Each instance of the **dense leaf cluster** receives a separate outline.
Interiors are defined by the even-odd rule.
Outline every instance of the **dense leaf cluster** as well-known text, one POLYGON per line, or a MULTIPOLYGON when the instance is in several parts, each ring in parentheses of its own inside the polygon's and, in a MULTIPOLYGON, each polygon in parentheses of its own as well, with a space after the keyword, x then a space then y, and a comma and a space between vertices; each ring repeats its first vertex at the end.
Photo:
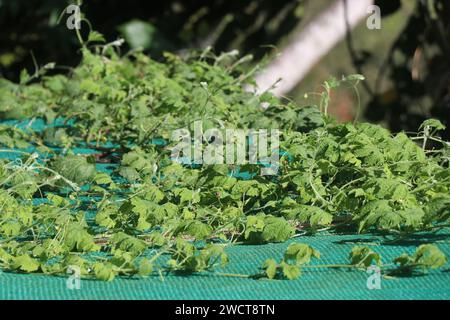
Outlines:
MULTIPOLYGON (((0 129, 1 152, 11 156, 2 160, 0 171, 0 263, 4 269, 52 274, 65 273, 69 266, 79 266, 82 275, 110 281, 117 275, 145 275, 166 271, 190 273, 209 270, 228 261, 224 246, 234 243, 255 243, 282 242, 302 233, 330 229, 352 232, 377 232, 403 236, 413 232, 448 226, 450 216, 450 194, 449 145, 436 135, 443 127, 436 119, 425 122, 414 140, 403 133, 393 135, 379 126, 367 124, 337 124, 326 115, 327 95, 323 95, 319 106, 301 107, 280 101, 267 92, 260 97, 242 88, 251 84, 252 71, 246 72, 233 52, 217 56, 207 50, 184 60, 168 53, 163 63, 136 52, 123 57, 117 54, 113 45, 104 45, 93 51, 83 48, 83 61, 68 75, 45 76, 45 67, 32 76, 23 71, 19 85, 0 79, 0 118, 6 122, 0 129), (170 160, 170 137, 173 130, 185 127, 192 129, 193 121, 201 121, 205 130, 209 128, 277 128, 281 130, 280 170, 277 176, 259 176, 261 164, 227 165, 184 165, 170 160), (430 139, 441 143, 442 149, 430 150, 425 147, 430 139), (76 151, 87 147, 88 155, 76 151)), ((300 267, 321 255, 307 245, 293 244, 287 250, 282 261, 268 260, 263 264, 268 277, 293 279, 300 276, 300 267)), ((426 259, 428 247, 412 257, 402 256, 397 261, 403 269, 429 265, 426 259)), ((326 88, 334 88, 342 82, 360 81, 359 76, 327 81, 326 88)), ((365 259, 353 258, 352 265, 367 264, 365 259)), ((355 248, 353 256, 369 254, 355 248)), ((439 267, 446 260, 439 257, 439 267)))

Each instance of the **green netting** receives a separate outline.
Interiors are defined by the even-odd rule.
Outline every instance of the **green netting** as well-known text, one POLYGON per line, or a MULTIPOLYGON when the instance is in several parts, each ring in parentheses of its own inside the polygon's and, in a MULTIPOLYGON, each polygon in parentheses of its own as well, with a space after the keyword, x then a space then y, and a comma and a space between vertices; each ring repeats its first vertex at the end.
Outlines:
MULTIPOLYGON (((212 273, 207 273, 187 276, 169 275, 163 277, 153 276, 145 279, 137 277, 130 278, 118 277, 112 283, 93 280, 81 280, 81 290, 68 290, 67 285, 67 277, 3 272, 0 275, 0 299, 450 299, 450 271, 434 270, 425 275, 381 280, 381 290, 369 290, 366 285, 369 274, 362 271, 352 271, 340 269, 324 269, 309 268, 303 270, 302 276, 297 280, 258 280, 234 277, 219 276, 212 273)), ((413 253, 418 245, 431 242, 436 243, 446 255, 450 257, 450 228, 435 234, 421 234, 393 245, 386 245, 383 237, 368 235, 343 235, 323 233, 312 236, 302 236, 281 244, 253 245, 242 245, 230 246, 227 250, 230 260, 226 267, 217 271, 234 274, 254 274, 266 259, 271 258, 279 259, 287 246, 293 242, 307 243, 321 252, 322 258, 312 264, 341 264, 347 262, 349 252, 354 245, 367 245, 381 255, 384 263, 391 263, 392 259, 403 253, 413 253)), ((1 153, 0 157, 14 160, 18 153, 1 153)), ((32 122, 32 130, 39 130, 44 123, 32 122)), ((91 149, 75 149, 75 153, 92 153, 91 149)), ((97 165, 98 171, 107 171, 106 165, 97 165)))
MULTIPOLYGON (((66 284, 67 278, 61 277, 4 273, 0 277, 0 299, 7 299, 450 299, 450 273, 442 270, 434 270, 425 275, 420 276, 381 280, 381 290, 368 290, 366 284, 369 274, 364 272, 330 269, 305 269, 299 280, 257 280, 219 276, 211 274, 204 274, 185 276, 167 275, 163 281, 157 276, 144 279, 119 277, 111 283, 92 280, 81 280, 81 290, 68 290, 66 284)), ((449 257, 450 249, 448 241, 450 229, 437 235, 432 236, 423 234, 418 237, 397 245, 380 245, 381 237, 356 235, 337 235, 327 234, 301 237, 282 244, 275 244, 252 246, 235 246, 228 249, 230 263, 222 272, 252 274, 266 258, 279 258, 290 242, 299 241, 310 244, 322 253, 322 258, 316 264, 342 263, 346 261, 348 253, 353 245, 358 244, 368 245, 381 254, 385 262, 389 263, 393 258, 404 252, 412 253, 417 245, 435 240, 442 251, 449 257)))

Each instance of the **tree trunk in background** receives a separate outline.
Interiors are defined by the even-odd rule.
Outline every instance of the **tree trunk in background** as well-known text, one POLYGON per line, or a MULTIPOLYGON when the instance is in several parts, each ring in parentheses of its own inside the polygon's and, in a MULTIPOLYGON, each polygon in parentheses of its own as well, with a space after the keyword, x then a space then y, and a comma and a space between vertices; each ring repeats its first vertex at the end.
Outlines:
POLYGON ((336 0, 333 4, 308 25, 300 32, 292 37, 292 39, 286 47, 282 49, 282 53, 274 60, 260 73, 256 77, 259 93, 263 92, 270 88, 278 79, 282 79, 272 91, 275 94, 280 96, 288 93, 304 78, 314 65, 338 43, 344 38, 347 32, 348 28, 352 29, 364 18, 368 16, 368 7, 374 3, 374 0, 336 0))

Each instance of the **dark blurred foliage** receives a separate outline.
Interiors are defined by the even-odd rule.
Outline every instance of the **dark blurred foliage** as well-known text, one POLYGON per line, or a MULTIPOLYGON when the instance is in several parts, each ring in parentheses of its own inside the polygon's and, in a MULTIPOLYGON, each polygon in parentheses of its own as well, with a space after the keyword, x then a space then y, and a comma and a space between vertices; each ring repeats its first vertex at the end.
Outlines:
MULTIPOLYGON (((393 45, 388 55, 388 59, 380 70, 377 82, 373 92, 373 99, 366 109, 366 118, 373 122, 385 121, 393 131, 415 131, 424 120, 431 117, 440 119, 447 127, 444 137, 450 140, 450 0, 420 0, 403 31, 393 45), (380 93, 380 88, 387 77, 394 86, 386 91, 380 93)), ((380 1, 381 9, 387 2, 392 7, 392 1, 380 1)), ((399 5, 400 1, 394 1, 399 5)))
MULTIPOLYGON (((242 54, 251 53, 260 58, 268 49, 262 46, 277 44, 282 37, 297 26, 302 17, 303 5, 307 0, 255 0, 251 1, 231 0, 213 0, 209 1, 191 0, 148 1, 140 0, 89 0, 81 6, 82 11, 94 29, 105 35, 107 41, 114 41, 120 36, 124 37, 131 48, 142 46, 151 54, 156 57, 164 50, 176 51, 188 48, 203 48, 210 45, 218 52, 238 49, 242 54)), ((450 0, 415 0, 416 10, 388 54, 388 58, 379 72, 378 80, 374 88, 366 87, 373 98, 367 107, 365 117, 371 122, 385 122, 394 131, 415 131, 425 118, 434 117, 439 118, 450 127, 450 0), (384 84, 389 82, 393 86, 386 90, 384 84)), ((39 65, 55 61, 58 66, 73 66, 78 63, 80 46, 74 31, 67 29, 65 23, 68 16, 63 10, 74 0, 0 0, 0 75, 17 81, 21 69, 26 68, 31 72, 35 71, 31 51, 39 65), (62 20, 58 22, 62 13, 62 20)), ((402 4, 401 0, 376 0, 384 16, 398 11, 402 4)), ((361 71, 373 52, 353 52, 352 57, 357 68, 361 71)), ((87 24, 83 23, 82 33, 85 38, 88 31, 87 24)), ((446 130, 446 138, 450 139, 450 130, 446 130)), ((65 71, 57 68, 55 72, 65 71)))
POLYGON ((62 27, 56 27, 57 20, 59 15, 68 3, 68 1, 58 0, 0 0, 0 75, 17 80, 20 69, 26 67, 32 70, 33 65, 30 53, 32 51, 37 58, 39 62, 43 64, 50 61, 57 61, 61 64, 67 64, 76 53, 79 46, 76 38, 73 33, 62 27))
MULTIPOLYGON (((131 47, 140 45, 156 56, 163 50, 177 50, 191 47, 200 48, 210 45, 218 52, 225 50, 238 49, 243 53, 254 53, 258 59, 265 51, 261 46, 274 44, 298 24, 302 9, 302 0, 255 0, 251 1, 229 0, 214 0, 210 1, 190 0, 176 1, 110 0, 92 0, 84 2, 80 10, 91 23, 93 28, 103 34, 108 41, 116 40, 119 35, 124 36, 131 47)), ((17 80, 20 69, 26 67, 32 70, 31 50, 40 65, 54 60, 59 65, 75 65, 80 57, 78 53, 79 45, 74 32, 67 29, 65 24, 68 14, 63 15, 62 19, 58 24, 58 19, 68 4, 75 2, 66 0, 0 0, 0 74, 11 79, 17 80)), ((86 33, 87 27, 83 22, 82 32, 86 33)))

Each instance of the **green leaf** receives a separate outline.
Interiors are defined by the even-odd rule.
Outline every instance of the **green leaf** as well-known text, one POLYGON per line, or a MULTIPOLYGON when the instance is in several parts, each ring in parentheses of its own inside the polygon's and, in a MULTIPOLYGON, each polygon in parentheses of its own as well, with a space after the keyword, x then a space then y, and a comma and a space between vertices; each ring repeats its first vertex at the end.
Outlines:
POLYGON ((119 173, 121 176, 129 181, 135 181, 141 178, 137 170, 131 167, 128 167, 124 166, 126 167, 122 167, 119 169, 119 173))
POLYGON ((410 275, 417 271, 423 272, 429 269, 435 269, 439 268, 443 266, 447 263, 447 258, 443 252, 436 246, 431 244, 426 244, 418 247, 413 255, 411 256, 405 253, 399 256, 394 259, 394 263, 399 265, 397 269, 392 271, 393 275, 397 273, 410 275))
POLYGON ((95 183, 100 184, 112 184, 113 182, 113 181, 110 175, 106 173, 100 172, 102 173, 97 173, 94 178, 95 183))
POLYGON ((268 259, 264 262, 263 267, 265 270, 266 274, 269 279, 274 279, 276 275, 278 266, 275 260, 273 259, 268 259))
POLYGON ((182 188, 176 192, 180 198, 180 204, 187 203, 198 203, 200 200, 200 196, 198 192, 191 190, 190 190, 186 188, 182 188))
POLYGON ((153 185, 151 185, 145 188, 146 191, 144 195, 144 199, 157 203, 159 203, 165 198, 165 194, 157 187, 153 185))
POLYGON ((40 266, 40 264, 36 259, 32 258, 27 254, 24 254, 17 257, 13 258, 12 264, 12 268, 14 269, 18 269, 27 272, 33 272, 38 270, 40 266))
POLYGON ((146 242, 132 236, 126 234, 122 232, 119 232, 114 234, 112 240, 115 245, 115 247, 125 251, 129 252, 135 256, 137 256, 144 252, 147 248, 148 247, 146 243, 146 242))
POLYGON ((70 223, 66 228, 66 233, 64 243, 69 251, 74 250, 81 252, 91 252, 100 250, 100 246, 95 243, 92 235, 88 233, 86 229, 82 225, 75 223, 70 223))
POLYGON ((443 266, 447 263, 447 259, 445 255, 437 246, 430 244, 426 244, 418 247, 416 251, 413 256, 414 263, 434 269, 439 268, 443 266))
POLYGON ((21 73, 20 74, 20 84, 24 85, 25 84, 31 79, 31 77, 27 71, 26 69, 22 69, 21 73))
POLYGON ((55 194, 48 194, 47 197, 47 199, 51 201, 56 207, 64 207, 69 205, 71 203, 66 199, 68 198, 64 198, 55 194))
POLYGON ((353 75, 344 76, 343 79, 345 81, 353 81, 351 82, 361 81, 365 80, 365 77, 363 75, 359 74, 351 74, 353 75))
POLYGON ((295 233, 295 229, 284 219, 279 217, 267 216, 264 221, 265 226, 261 235, 264 242, 283 242, 287 240, 295 233))
POLYGON ((309 245, 301 243, 293 243, 289 245, 284 254, 284 260, 288 262, 293 261, 298 265, 308 264, 311 260, 311 258, 315 258, 320 259, 320 253, 309 245))
POLYGON ((96 31, 90 31, 89 33, 88 40, 86 41, 91 42, 106 42, 106 41, 103 35, 96 31))
POLYGON ((422 128, 428 127, 433 128, 439 131, 441 130, 445 130, 446 128, 446 127, 440 120, 436 119, 426 119, 421 125, 419 129, 424 129, 422 128))
POLYGON ((294 280, 298 278, 301 274, 301 271, 299 266, 297 265, 291 265, 287 263, 283 262, 281 262, 280 266, 284 276, 288 279, 290 280, 294 280))
POLYGON ((211 235, 213 230, 212 227, 200 221, 195 220, 193 221, 186 221, 179 226, 177 232, 177 234, 181 232, 185 234, 187 234, 193 237, 198 240, 203 240, 207 238, 211 235))
POLYGON ((151 274, 153 270, 153 266, 151 262, 147 259, 143 258, 145 259, 142 259, 139 265, 139 270, 138 272, 140 276, 147 276, 151 274))
POLYGON ((96 172, 95 165, 89 162, 85 157, 81 156, 71 155, 63 157, 59 157, 52 161, 51 168, 65 178, 77 184, 86 184, 91 182, 95 177, 96 172))
POLYGON ((284 218, 276 217, 268 215, 266 216, 261 214, 254 216, 248 216, 247 219, 244 236, 247 241, 251 243, 278 242, 282 242, 287 240, 294 234, 295 230, 284 218))
POLYGON ((332 215, 320 208, 315 206, 299 205, 295 209, 296 212, 299 212, 297 218, 302 222, 309 222, 312 228, 317 228, 321 227, 328 226, 332 223, 333 217, 332 215))
POLYGON ((93 264, 93 268, 96 278, 103 281, 110 281, 114 280, 115 276, 115 273, 111 264, 107 263, 106 263, 97 262, 93 264))
POLYGON ((21 231, 21 225, 19 222, 15 221, 10 221, 2 224, 0 228, 2 235, 6 236, 7 237, 13 237, 19 235, 21 231))
POLYGON ((352 248, 349 257, 352 265, 363 267, 367 268, 374 263, 375 261, 376 265, 381 265, 381 258, 379 254, 378 254, 368 247, 364 246, 356 246, 352 248))
POLYGON ((95 221, 99 226, 104 227, 110 229, 115 227, 117 223, 115 219, 116 219, 118 211, 118 208, 115 206, 109 205, 111 206, 106 206, 100 209, 97 213, 95 217, 95 221))

